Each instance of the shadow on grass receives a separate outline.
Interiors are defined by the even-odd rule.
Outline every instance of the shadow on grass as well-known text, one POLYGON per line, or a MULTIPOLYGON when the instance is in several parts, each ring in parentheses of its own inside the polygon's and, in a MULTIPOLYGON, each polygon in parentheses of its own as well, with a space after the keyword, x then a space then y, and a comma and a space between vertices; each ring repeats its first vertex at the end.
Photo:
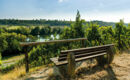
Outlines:
POLYGON ((105 70, 107 71, 108 75, 107 75, 109 79, 110 80, 117 80, 116 76, 111 66, 110 66, 106 69, 105 70))
MULTIPOLYGON (((103 70, 104 70, 108 73, 104 76, 98 76, 98 79, 101 80, 117 80, 116 76, 111 66, 109 66, 109 67, 105 69, 99 66, 96 65, 90 68, 85 67, 81 68, 76 71, 76 75, 77 77, 81 77, 82 78, 83 76, 87 76, 90 77, 88 76, 95 74, 93 73, 99 72, 103 70)), ((104 75, 104 74, 103 73, 103 75, 104 75)))
POLYGON ((41 76, 39 77, 31 77, 24 80, 34 80, 46 78, 46 76, 41 76))

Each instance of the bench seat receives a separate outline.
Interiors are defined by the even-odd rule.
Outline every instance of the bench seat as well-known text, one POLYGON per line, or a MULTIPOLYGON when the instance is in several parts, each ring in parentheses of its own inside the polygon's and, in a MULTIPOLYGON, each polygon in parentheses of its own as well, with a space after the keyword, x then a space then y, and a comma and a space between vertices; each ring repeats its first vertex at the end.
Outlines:
MULTIPOLYGON (((75 58, 75 62, 81 61, 96 57, 104 55, 108 54, 109 56, 108 55, 109 59, 107 60, 111 60, 108 62, 111 62, 113 57, 113 53, 112 49, 114 45, 113 44, 109 44, 107 45, 97 46, 85 48, 81 48, 77 49, 67 50, 61 51, 59 57, 50 58, 51 61, 54 62, 55 65, 57 66, 64 65, 68 63, 67 58, 67 56, 69 53, 73 53, 75 58)), ((102 58, 100 57, 97 59, 102 58)), ((98 60, 99 62, 101 61, 99 60, 98 60)))
MULTIPOLYGON (((94 55, 87 56, 79 58, 76 58, 75 61, 77 62, 85 60, 96 57, 107 54, 105 51, 104 53, 102 53, 94 55)), ((51 58, 51 62, 52 60, 56 66, 64 65, 68 63, 67 60, 63 61, 58 61, 58 58, 60 57, 53 57, 55 58, 51 58)))

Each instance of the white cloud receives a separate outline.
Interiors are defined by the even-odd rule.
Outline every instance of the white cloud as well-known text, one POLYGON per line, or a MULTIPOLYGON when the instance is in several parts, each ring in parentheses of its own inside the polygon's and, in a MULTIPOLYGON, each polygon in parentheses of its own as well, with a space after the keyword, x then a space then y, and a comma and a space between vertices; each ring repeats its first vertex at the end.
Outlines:
POLYGON ((69 1, 67 0, 58 0, 59 3, 61 3, 65 1, 69 1))
POLYGON ((60 3, 64 1, 65 0, 58 0, 60 3))

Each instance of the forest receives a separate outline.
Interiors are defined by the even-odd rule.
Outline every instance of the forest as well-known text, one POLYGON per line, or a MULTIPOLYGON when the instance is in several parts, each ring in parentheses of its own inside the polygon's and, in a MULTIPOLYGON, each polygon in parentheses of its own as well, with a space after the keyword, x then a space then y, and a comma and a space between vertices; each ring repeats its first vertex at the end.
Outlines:
MULTIPOLYGON (((75 21, 72 22, 68 21, 60 21, 52 20, 48 21, 44 20, 27 20, 29 21, 23 20, 0 20, 0 25, 1 23, 0 30, 0 65, 2 65, 2 58, 8 57, 9 56, 13 56, 24 53, 23 47, 20 47, 19 43, 22 42, 26 42, 26 38, 30 38, 31 43, 37 39, 37 35, 46 36, 53 34, 59 34, 60 36, 59 38, 60 40, 65 39, 84 38, 88 38, 86 39, 88 40, 84 41, 85 47, 89 47, 94 46, 109 44, 115 44, 115 50, 121 52, 121 51, 126 50, 130 48, 130 24, 128 24, 126 25, 122 19, 118 22, 111 25, 108 25, 106 24, 103 26, 102 22, 100 26, 99 23, 92 21, 92 22, 87 23, 82 19, 81 19, 79 11, 77 11, 77 13, 75 21), (64 27, 59 27, 62 26, 64 27), (114 28, 113 26, 114 24, 114 28)), ((46 45, 33 46, 29 47, 29 57, 30 67, 34 67, 51 63, 49 59, 52 57, 59 56, 59 52, 62 50, 73 49, 82 47, 81 46, 81 42, 79 41, 80 42, 64 43, 58 43, 46 45)), ((15 67, 10 66, 11 67, 3 68, 2 72, 6 72, 15 67)), ((16 64, 15 65, 15 66, 18 64, 23 65, 24 61, 24 59, 22 59, 16 64)))

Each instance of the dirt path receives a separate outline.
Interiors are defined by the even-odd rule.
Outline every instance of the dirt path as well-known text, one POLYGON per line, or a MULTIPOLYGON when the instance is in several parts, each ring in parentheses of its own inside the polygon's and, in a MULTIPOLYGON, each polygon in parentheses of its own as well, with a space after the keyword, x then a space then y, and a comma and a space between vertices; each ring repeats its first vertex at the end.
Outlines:
MULTIPOLYGON (((130 80, 130 54, 123 53, 125 54, 117 55, 116 55, 113 62, 110 67, 109 67, 105 69, 103 69, 97 66, 93 66, 92 69, 84 69, 82 73, 80 74, 79 72, 79 75, 77 79, 75 80, 130 80)), ((53 70, 55 69, 51 68, 46 68, 39 70, 21 79, 24 80, 47 80, 48 76, 50 76, 53 72, 54 74, 53 70)), ((49 78, 52 80, 55 80, 51 78, 49 78)))

